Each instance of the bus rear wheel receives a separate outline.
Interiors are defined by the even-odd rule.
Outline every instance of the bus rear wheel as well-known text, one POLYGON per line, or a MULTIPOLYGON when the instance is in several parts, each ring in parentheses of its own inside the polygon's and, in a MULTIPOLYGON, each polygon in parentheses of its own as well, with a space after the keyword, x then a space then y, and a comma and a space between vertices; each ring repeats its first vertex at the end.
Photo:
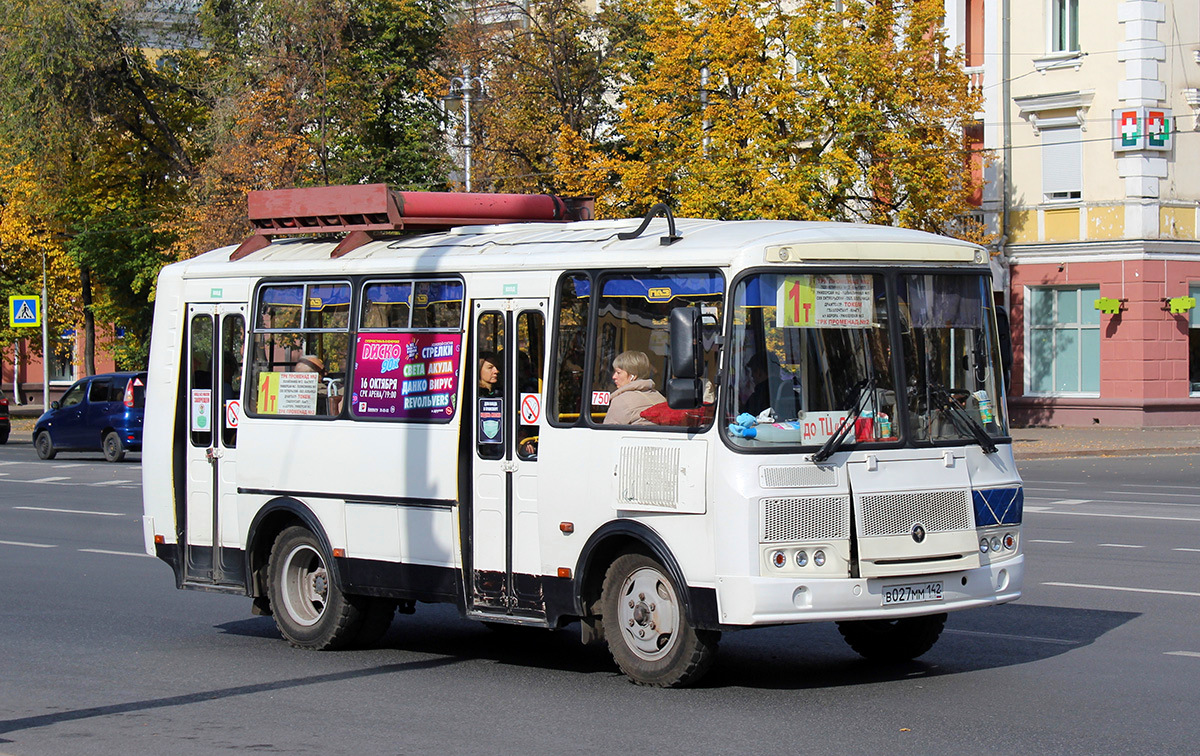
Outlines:
POLYGON ((291 645, 301 648, 320 650, 342 648, 352 643, 373 640, 369 637, 378 626, 371 627, 367 620, 382 621, 379 617, 368 617, 367 600, 345 595, 333 580, 328 566, 329 559, 317 538, 305 527, 293 526, 284 530, 275 541, 270 554, 268 592, 273 615, 280 632, 291 645))
POLYGON ((884 663, 894 663, 912 660, 929 651, 937 641, 944 627, 948 614, 942 613, 933 615, 901 618, 890 620, 867 620, 838 622, 838 630, 852 649, 868 660, 884 663))
POLYGON ((602 590, 601 606, 606 638, 611 653, 619 668, 637 684, 664 687, 684 686, 696 681, 706 673, 714 660, 720 632, 694 629, 689 623, 681 596, 682 586, 677 586, 659 562, 642 554, 625 554, 614 561, 607 571, 602 590))

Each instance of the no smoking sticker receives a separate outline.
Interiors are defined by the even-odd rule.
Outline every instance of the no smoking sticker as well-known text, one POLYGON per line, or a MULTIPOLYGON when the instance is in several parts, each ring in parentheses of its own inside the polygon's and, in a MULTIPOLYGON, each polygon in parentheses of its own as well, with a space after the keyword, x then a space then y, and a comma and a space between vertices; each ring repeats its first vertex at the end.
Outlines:
POLYGON ((536 425, 540 423, 541 411, 541 401, 540 394, 532 393, 521 394, 520 403, 521 425, 536 425))

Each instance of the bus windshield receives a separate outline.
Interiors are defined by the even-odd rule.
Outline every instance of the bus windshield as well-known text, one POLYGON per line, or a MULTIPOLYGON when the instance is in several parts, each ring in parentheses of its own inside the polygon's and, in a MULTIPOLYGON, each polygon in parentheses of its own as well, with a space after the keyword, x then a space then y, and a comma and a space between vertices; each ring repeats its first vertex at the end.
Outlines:
POLYGON ((884 274, 876 272, 829 273, 771 272, 744 277, 734 291, 733 327, 727 385, 729 399, 725 430, 734 446, 745 448, 777 448, 778 444, 820 447, 840 435, 832 444, 978 442, 987 452, 995 449, 989 439, 1007 434, 1000 393, 998 344, 987 277, 979 275, 943 274, 904 275, 896 277, 894 302, 890 302, 884 274), (890 322, 898 321, 899 344, 893 343, 890 322))

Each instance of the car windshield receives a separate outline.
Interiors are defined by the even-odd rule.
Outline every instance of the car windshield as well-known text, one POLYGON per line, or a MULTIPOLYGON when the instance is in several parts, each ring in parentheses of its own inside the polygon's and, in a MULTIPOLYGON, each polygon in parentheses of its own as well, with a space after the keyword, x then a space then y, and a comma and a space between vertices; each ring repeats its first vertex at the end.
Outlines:
POLYGON ((848 444, 900 442, 929 443, 967 441, 993 452, 992 438, 1007 436, 1000 383, 998 338, 988 277, 977 274, 924 274, 895 276, 895 302, 889 302, 885 275, 877 272, 799 272, 758 273, 743 278, 735 288, 726 390, 725 431, 733 445, 749 449, 797 445, 822 448, 822 458, 848 444), (899 341, 893 344, 890 320, 897 319, 899 341))

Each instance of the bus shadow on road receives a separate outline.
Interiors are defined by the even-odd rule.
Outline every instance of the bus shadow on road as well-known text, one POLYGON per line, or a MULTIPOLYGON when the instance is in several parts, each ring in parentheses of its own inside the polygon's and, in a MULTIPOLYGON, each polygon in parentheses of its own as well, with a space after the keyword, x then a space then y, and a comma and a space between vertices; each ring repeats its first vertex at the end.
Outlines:
POLYGON ((845 644, 833 623, 779 627, 725 635, 714 671, 703 681, 706 687, 732 686, 754 688, 805 689, 849 686, 923 677, 943 676, 1026 664, 1052 658, 1092 644, 1102 636, 1138 617, 1140 613, 1018 604, 1006 605, 950 614, 943 634, 933 649, 914 661, 886 665, 862 659, 845 644))
MULTIPOLYGON (((738 687, 780 689, 820 689, 947 675, 1020 665, 1055 657, 1091 644, 1104 635, 1138 617, 1139 613, 1018 604, 1007 605, 951 614, 942 637, 930 652, 914 661, 897 664, 881 664, 862 659, 845 644, 833 622, 783 626, 725 633, 712 671, 698 684, 700 688, 738 687)), ((449 606, 421 606, 414 616, 399 616, 383 639, 375 647, 347 653, 376 655, 396 652, 434 655, 465 661, 486 661, 513 667, 583 674, 620 676, 605 647, 581 645, 576 625, 561 631, 503 626, 490 629, 463 619, 449 606)), ((249 637, 281 639, 271 619, 260 617, 217 626, 222 632, 249 637)))

